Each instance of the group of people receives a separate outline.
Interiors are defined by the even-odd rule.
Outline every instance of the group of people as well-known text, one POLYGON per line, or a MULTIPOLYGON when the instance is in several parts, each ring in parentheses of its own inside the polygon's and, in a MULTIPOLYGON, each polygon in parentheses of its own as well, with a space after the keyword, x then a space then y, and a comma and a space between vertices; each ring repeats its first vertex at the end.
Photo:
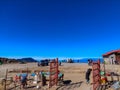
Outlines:
MULTIPOLYGON (((38 72, 33 72, 33 73, 29 75, 26 73, 19 74, 15 75, 14 79, 15 83, 18 83, 19 81, 21 88, 25 88, 28 84, 28 78, 29 80, 31 76, 33 78, 32 82, 33 84, 37 84, 37 86, 40 80, 41 82, 41 86, 47 85, 46 84, 46 75, 50 75, 50 73, 49 72, 45 72, 42 71, 38 72)), ((65 75, 58 70, 58 80, 63 80, 64 76, 65 75)), ((30 82, 31 84, 31 81, 30 82)))
POLYGON ((27 80, 28 74, 24 73, 25 74, 17 74, 14 79, 15 79, 15 83, 20 82, 20 85, 23 89, 26 85, 27 87, 27 82, 28 78, 27 80))
POLYGON ((25 88, 28 84, 27 85, 28 77, 34 77, 32 78, 34 79, 33 83, 37 84, 39 80, 40 81, 41 80, 42 72, 35 72, 33 73, 29 76, 27 75, 29 74, 25 73, 15 75, 14 79, 15 83, 19 82, 21 87, 21 88, 25 88))

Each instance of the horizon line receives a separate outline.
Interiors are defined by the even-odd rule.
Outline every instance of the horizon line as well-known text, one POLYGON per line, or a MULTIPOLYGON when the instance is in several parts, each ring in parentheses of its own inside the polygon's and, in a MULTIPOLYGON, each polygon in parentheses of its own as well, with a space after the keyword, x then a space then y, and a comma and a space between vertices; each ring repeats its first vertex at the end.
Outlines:
POLYGON ((71 59, 69 58, 73 59, 77 59, 90 58, 103 58, 101 57, 44 57, 40 56, 42 57, 38 56, 0 56, 0 57, 5 58, 17 59, 24 58, 32 58, 37 60, 40 59, 56 59, 54 58, 63 59, 71 59))

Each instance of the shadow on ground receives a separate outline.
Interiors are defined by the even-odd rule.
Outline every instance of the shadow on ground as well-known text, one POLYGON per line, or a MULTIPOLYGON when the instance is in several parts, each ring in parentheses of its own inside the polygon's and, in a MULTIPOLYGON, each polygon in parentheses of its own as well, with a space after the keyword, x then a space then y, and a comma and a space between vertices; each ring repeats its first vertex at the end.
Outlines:
POLYGON ((69 80, 66 80, 61 83, 63 84, 59 86, 56 90, 74 90, 75 88, 79 88, 83 82, 83 81, 75 83, 70 83, 73 81, 69 80))

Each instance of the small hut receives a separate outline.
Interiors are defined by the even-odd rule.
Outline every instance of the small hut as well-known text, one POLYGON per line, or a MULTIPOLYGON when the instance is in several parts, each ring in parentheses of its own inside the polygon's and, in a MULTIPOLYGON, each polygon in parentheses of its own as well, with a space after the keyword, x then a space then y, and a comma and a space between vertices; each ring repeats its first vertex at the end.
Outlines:
POLYGON ((102 55, 105 62, 105 63, 110 64, 120 64, 120 49, 118 50, 113 50, 102 55))

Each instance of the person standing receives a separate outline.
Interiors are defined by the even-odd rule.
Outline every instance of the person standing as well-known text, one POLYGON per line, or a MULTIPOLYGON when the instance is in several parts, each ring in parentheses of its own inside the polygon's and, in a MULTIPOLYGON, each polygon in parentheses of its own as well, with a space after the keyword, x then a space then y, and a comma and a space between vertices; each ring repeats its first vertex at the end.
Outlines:
POLYGON ((88 59, 88 65, 90 65, 90 59, 88 59))
POLYGON ((86 78, 85 76, 86 80, 87 85, 90 81, 90 75, 92 70, 93 69, 89 68, 86 73, 86 78))
POLYGON ((27 86, 27 80, 28 74, 21 74, 21 84, 22 88, 26 88, 24 87, 27 86))
POLYGON ((88 59, 88 65, 91 66, 93 61, 92 59, 88 59))

